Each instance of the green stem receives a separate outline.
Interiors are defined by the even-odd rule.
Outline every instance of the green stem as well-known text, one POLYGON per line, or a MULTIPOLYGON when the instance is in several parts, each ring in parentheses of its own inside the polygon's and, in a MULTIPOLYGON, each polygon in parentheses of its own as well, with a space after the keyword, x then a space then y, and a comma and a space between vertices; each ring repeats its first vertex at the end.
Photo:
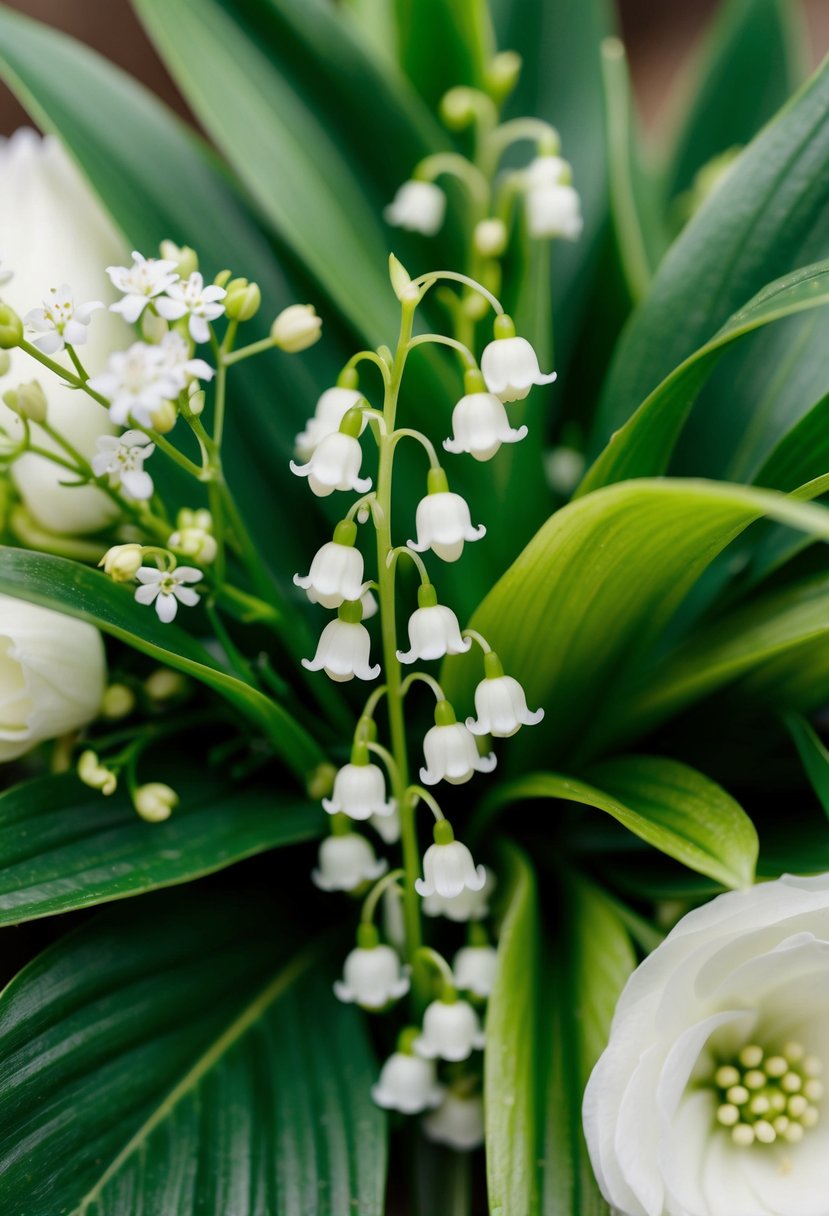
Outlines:
POLYGON ((271 336, 243 347, 223 355, 221 361, 225 367, 230 366, 260 353, 270 350, 275 349, 275 344, 271 336))
POLYGON ((411 340, 410 349, 426 343, 449 346, 458 352, 466 368, 472 370, 477 370, 478 366, 477 361, 467 345, 456 339, 443 335, 430 333, 421 335, 411 340))
POLYGON ((388 873, 374 885, 364 901, 360 919, 362 924, 372 924, 378 902, 387 889, 404 876, 404 871, 396 868, 388 873))

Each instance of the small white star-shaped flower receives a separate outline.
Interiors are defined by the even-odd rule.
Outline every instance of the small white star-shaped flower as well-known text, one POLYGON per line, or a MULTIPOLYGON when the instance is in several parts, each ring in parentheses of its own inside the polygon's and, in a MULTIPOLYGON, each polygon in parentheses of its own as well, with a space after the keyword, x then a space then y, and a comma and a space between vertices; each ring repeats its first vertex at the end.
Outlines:
POLYGON ((180 388, 184 388, 189 380, 193 378, 210 381, 216 372, 205 360, 192 357, 190 346, 181 334, 172 331, 166 334, 158 346, 160 354, 160 366, 173 375, 180 383, 180 388))
POLYGON ((177 320, 189 314, 189 331, 194 343, 206 343, 210 338, 209 322, 214 321, 224 313, 226 307, 221 302, 227 294, 225 289, 214 284, 205 286, 202 274, 197 271, 191 274, 187 280, 180 280, 171 284, 167 289, 165 297, 157 301, 156 306, 159 315, 168 320, 177 320))
POLYGON ((189 607, 195 606, 199 601, 199 595, 191 586, 185 585, 199 582, 203 577, 203 572, 193 567, 179 567, 172 571, 166 572, 150 567, 145 566, 138 569, 135 576, 142 585, 135 590, 135 598, 137 602, 147 605, 154 603, 158 617, 164 623, 172 622, 177 613, 179 602, 189 607))
POLYGON ((75 305, 71 289, 66 283, 57 288, 50 288, 42 308, 30 310, 24 318, 25 324, 42 335, 32 341, 47 356, 62 351, 66 345, 75 346, 83 345, 87 339, 87 329, 93 312, 105 307, 101 301, 93 301, 79 305, 75 305))
POLYGON ((153 484, 151 476, 143 470, 143 463, 155 451, 155 445, 148 436, 138 430, 128 430, 120 436, 102 435, 96 441, 97 452, 92 459, 92 468, 96 476, 108 475, 111 487, 121 485, 126 496, 136 500, 147 500, 153 495, 153 484))
POLYGON ((128 323, 134 324, 149 303, 167 290, 179 278, 174 260, 148 259, 136 251, 132 251, 133 265, 129 267, 107 267, 107 273, 116 289, 124 293, 124 298, 109 307, 111 311, 120 313, 128 323))
POLYGON ((163 364, 163 347, 137 342, 126 351, 116 352, 109 357, 105 371, 89 380, 89 386, 110 400, 110 416, 117 425, 127 425, 131 419, 143 426, 152 426, 152 416, 165 400, 174 399, 182 388, 180 377, 163 364))

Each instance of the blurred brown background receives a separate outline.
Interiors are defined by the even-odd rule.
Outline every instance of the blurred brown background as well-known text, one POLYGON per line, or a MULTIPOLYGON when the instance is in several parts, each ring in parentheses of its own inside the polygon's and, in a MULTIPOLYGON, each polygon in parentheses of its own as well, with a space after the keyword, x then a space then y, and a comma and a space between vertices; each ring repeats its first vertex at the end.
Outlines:
MULTIPOLYGON (((617 0, 623 36, 628 48, 636 91, 646 125, 654 127, 677 71, 716 5, 716 0, 617 0)), ((186 108, 133 15, 128 0, 7 0, 9 6, 68 32, 98 50, 152 88, 162 98, 184 113, 186 108)), ((811 57, 815 65, 829 50, 829 0, 791 0, 791 4, 802 2, 809 28, 811 57)), ((24 113, 0 84, 0 133, 7 134, 26 121, 24 113)))

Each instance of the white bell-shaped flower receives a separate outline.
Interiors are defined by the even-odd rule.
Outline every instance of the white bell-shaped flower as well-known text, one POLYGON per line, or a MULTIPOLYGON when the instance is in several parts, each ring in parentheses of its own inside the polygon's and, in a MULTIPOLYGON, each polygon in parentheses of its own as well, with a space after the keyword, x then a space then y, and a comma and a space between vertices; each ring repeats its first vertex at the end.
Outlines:
POLYGON ((386 814, 373 814, 370 819, 371 826, 376 830, 385 844, 394 844, 400 839, 401 831, 401 824, 399 810, 394 800, 390 800, 392 807, 391 812, 386 814))
POLYGON ((481 1146, 485 1139, 483 1101, 480 1094, 468 1095, 450 1089, 440 1106, 422 1120, 422 1128, 426 1137, 433 1142, 443 1144, 457 1151, 471 1151, 481 1146))
POLYGON ((485 1039, 478 1015, 468 1002, 455 998, 453 993, 451 999, 439 999, 432 1002, 425 1010, 421 1035, 413 1043, 414 1052, 427 1059, 441 1058, 452 1063, 467 1059, 474 1050, 483 1048, 485 1039))
POLYGON ((417 1031, 407 1030, 402 1033, 399 1049, 390 1056, 383 1065, 378 1081, 371 1089, 372 1098, 378 1106, 411 1115, 435 1108, 441 1103, 445 1093, 444 1087, 437 1083, 437 1068, 434 1059, 427 1059, 411 1053, 411 1043, 417 1036, 417 1031))
POLYGON ((455 985, 459 990, 468 991, 482 998, 489 998, 493 988, 497 965, 497 950, 487 943, 462 947, 456 954, 453 961, 453 973, 455 985))
POLYGON ((502 443, 517 443, 529 433, 525 424, 516 430, 511 427, 505 408, 500 398, 493 393, 484 391, 485 386, 481 373, 474 371, 466 374, 467 394, 459 400, 454 409, 452 418, 453 436, 443 441, 444 448, 454 454, 467 453, 480 461, 487 461, 496 454, 502 443), (470 383, 476 386, 473 391, 470 387, 470 383))
POLYGON ((563 238, 569 240, 577 240, 583 229, 580 195, 570 184, 548 184, 532 187, 526 195, 527 226, 531 237, 538 239, 563 238))
POLYGON ((485 885, 486 873, 482 865, 476 867, 469 849, 455 838, 451 826, 446 819, 436 821, 434 828, 434 843, 427 849, 423 859, 424 878, 415 880, 415 890, 423 897, 438 894, 448 899, 456 897, 465 889, 480 891, 485 885))
POLYGON ((529 189, 538 187, 568 183, 572 180, 572 168, 567 161, 556 155, 542 155, 537 157, 529 164, 524 172, 524 181, 529 189))
POLYGON ((432 182, 409 180, 399 187, 392 203, 384 209, 384 217, 389 224, 429 236, 436 234, 442 226, 446 205, 446 197, 442 189, 432 182))
POLYGON ((407 653, 397 650, 397 658, 402 663, 411 663, 421 660, 426 661, 441 658, 449 654, 467 653, 471 646, 471 640, 462 638, 457 616, 450 608, 438 604, 434 585, 426 583, 420 586, 418 593, 418 609, 409 617, 408 630, 411 649, 407 653))
POLYGON ((512 677, 504 675, 499 658, 491 651, 485 655, 485 678, 477 685, 474 696, 477 720, 471 717, 466 719, 466 726, 475 735, 491 734, 496 737, 509 737, 517 732, 522 725, 535 725, 544 718, 544 709, 530 711, 527 706, 524 690, 518 681, 512 677))
POLYGON ((503 402, 510 402, 525 399, 533 385, 549 384, 556 379, 556 373, 542 374, 535 351, 527 340, 516 336, 512 319, 504 315, 497 318, 494 326, 495 338, 484 350, 481 360, 481 368, 487 388, 503 402))
POLYGON ((485 877, 484 887, 474 891, 466 888, 453 898, 446 898, 436 892, 423 898, 421 906, 423 913, 431 917, 443 916, 455 923, 473 922, 484 919, 489 913, 491 897, 497 882, 493 871, 484 865, 485 877))
POLYGON ((314 556, 308 576, 294 574, 293 583, 307 592, 310 599, 330 609, 337 608, 346 600, 360 600, 366 588, 363 578, 364 572, 363 555, 354 546, 357 531, 356 524, 348 520, 343 520, 336 527, 333 540, 323 545, 314 556))
POLYGON ((364 494, 372 485, 371 478, 360 478, 359 473, 362 460, 362 451, 358 438, 364 422, 363 411, 355 408, 347 411, 340 424, 339 430, 325 436, 314 449, 307 463, 299 465, 294 461, 290 461, 290 469, 298 476, 307 477, 312 492, 319 497, 327 497, 335 490, 353 490, 364 494))
POLYGON ((466 541, 476 541, 485 535, 486 529, 483 525, 473 526, 468 505, 463 496, 448 491, 448 482, 443 469, 430 469, 427 481, 427 494, 418 504, 416 511, 416 523, 417 541, 409 540, 407 546, 418 553, 430 549, 444 561, 453 562, 460 558, 466 541))
POLYGON ((361 621, 362 611, 360 601, 345 601, 340 607, 337 620, 330 621, 321 634, 313 660, 302 658, 302 666, 311 671, 324 670, 331 679, 337 682, 344 682, 356 677, 365 680, 375 679, 380 673, 380 665, 370 665, 370 635, 361 621))
POLYGON ((383 770, 377 765, 369 762, 369 753, 365 744, 357 743, 352 752, 352 761, 341 768, 335 778, 332 796, 322 800, 323 809, 329 814, 343 813, 353 820, 366 820, 375 816, 385 819, 393 815, 396 808, 395 800, 386 797, 386 785, 383 770))
MULTIPOLYGON (((325 390, 318 399, 314 414, 306 424, 306 429, 295 437, 295 445, 298 458, 307 461, 322 439, 339 430, 340 424, 348 411, 357 407, 363 396, 357 389, 338 385, 325 390)), ((367 420, 363 416, 363 427, 367 420)))
POLYGON ((347 955, 344 965, 343 979, 335 981, 333 988, 336 998, 345 1003, 355 1003, 367 1010, 379 1010, 403 996, 409 989, 410 983, 407 972, 402 968, 397 952, 389 946, 380 944, 376 928, 370 924, 361 924, 358 930, 358 946, 347 955))
POLYGON ((435 711, 435 724, 427 733, 424 740, 425 766, 420 769, 420 780, 427 785, 436 785, 441 779, 453 784, 461 784, 470 780, 475 771, 489 773, 496 767, 496 756, 492 753, 484 757, 479 754, 474 737, 463 724, 456 722, 454 712, 448 702, 442 701, 437 704, 435 711))
POLYGON ((360 887, 365 883, 376 879, 386 872, 387 866, 385 859, 378 859, 370 842, 360 835, 350 831, 345 833, 335 830, 335 834, 326 837, 320 845, 317 868, 312 872, 312 882, 323 891, 350 891, 360 887))

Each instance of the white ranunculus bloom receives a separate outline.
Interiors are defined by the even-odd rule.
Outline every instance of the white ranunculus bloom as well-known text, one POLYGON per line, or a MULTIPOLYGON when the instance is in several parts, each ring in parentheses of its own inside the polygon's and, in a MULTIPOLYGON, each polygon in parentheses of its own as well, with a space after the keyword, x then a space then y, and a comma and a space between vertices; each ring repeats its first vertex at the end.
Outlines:
POLYGON ((442 226, 446 204, 446 197, 442 189, 432 182, 409 180, 399 187, 392 203, 385 208, 384 217, 389 224, 429 236, 436 234, 442 226))
POLYGON ((441 658, 449 654, 467 653, 471 646, 471 640, 462 638, 457 616, 450 608, 438 604, 435 590, 431 584, 422 584, 419 590, 418 599, 419 606, 409 619, 408 626, 410 649, 407 653, 397 650, 398 660, 403 663, 411 663, 421 660, 426 661, 441 658))
POLYGON ((487 529, 482 525, 472 526, 469 506, 463 497, 446 489, 429 492, 418 504, 416 511, 416 526, 417 540, 408 540, 408 547, 417 552, 423 552, 430 549, 444 561, 453 562, 461 557, 465 542, 477 541, 485 535, 487 529))
POLYGON ((307 477, 312 492, 319 497, 327 497, 336 490, 363 493, 371 489, 371 479, 359 477, 362 458, 362 450, 357 437, 335 430, 320 440, 306 464, 300 465, 291 460, 290 469, 296 476, 307 477))
POLYGON ((317 602, 330 609, 337 608, 346 600, 360 600, 366 588, 364 581, 364 559, 359 550, 354 547, 356 536, 356 526, 353 522, 344 520, 337 525, 333 540, 324 544, 314 556, 308 576, 294 575, 293 583, 308 593, 313 602, 317 602))
POLYGON ((434 1142, 444 1144, 457 1151, 470 1151, 481 1146, 485 1139, 484 1126, 483 1101, 481 1095, 477 1094, 468 1096, 449 1090, 440 1106, 422 1120, 422 1129, 427 1138, 434 1142))
POLYGON ((387 871, 386 859, 377 859, 373 847, 363 836, 351 831, 346 834, 334 834, 326 837, 321 844, 318 855, 318 865, 312 873, 312 882, 323 891, 349 891, 377 878, 387 871))
POLYGON ((468 453, 481 462, 489 460, 496 454, 502 443, 517 443, 529 433, 526 424, 517 429, 512 429, 503 403, 494 393, 476 392, 462 397, 454 408, 452 419, 453 436, 443 442, 444 449, 455 454, 468 453))
POLYGON ((345 619, 353 602, 347 600, 340 610, 340 617, 328 623, 321 634, 313 660, 302 658, 302 666, 311 671, 324 670, 331 679, 337 682, 344 682, 356 677, 365 680, 376 679, 381 669, 379 664, 372 666, 370 662, 370 634, 358 618, 345 619))
POLYGON ((526 198, 527 224, 530 235, 537 239, 563 238, 569 240, 576 240, 581 234, 583 227, 580 196, 570 184, 551 184, 534 187, 528 191, 526 198))
POLYGON ((445 1000, 439 999, 432 1002, 425 1010, 421 1035, 414 1041, 413 1048, 418 1055, 428 1059, 440 1058, 447 1061, 456 1062, 467 1059, 475 1049, 483 1049, 485 1038, 478 1015, 469 1003, 460 999, 445 1000))
POLYGON ((551 383, 556 379, 556 373, 544 374, 540 371, 537 355, 529 342, 524 338, 514 337, 497 338, 486 346, 481 357, 481 369, 488 389, 504 403, 525 399, 533 386, 551 383))
POLYGON ((387 945, 378 944, 368 948, 355 947, 345 959, 343 979, 335 982, 333 987, 336 998, 345 1003, 355 1003, 368 1010, 384 1009, 391 1002, 397 1000, 408 992, 410 984, 408 975, 402 967, 396 951, 387 945))
POLYGON ((0 594, 0 761, 7 761, 23 754, 39 743, 84 727, 98 714, 104 694, 106 677, 104 648, 100 633, 91 625, 51 610, 0 594))
POLYGON ((518 681, 512 677, 504 675, 497 657, 491 652, 485 656, 486 672, 485 678, 477 685, 475 692, 475 704, 477 720, 470 717, 466 719, 466 727, 475 735, 491 734, 496 737, 509 737, 517 732, 522 725, 535 725, 544 718, 544 709, 530 711, 527 706, 524 690, 518 681))
POLYGON ((822 1087, 817 1075, 829 1058, 829 874, 811 878, 784 877, 744 891, 725 894, 687 915, 632 975, 618 1003, 607 1047, 590 1078, 584 1101, 584 1125, 592 1164, 603 1194, 619 1216, 826 1216, 827 1208, 826 1162, 829 1158, 829 1120, 820 1111, 822 1087))
MULTIPOLYGON (((113 298, 105 270, 106 264, 123 258, 127 246, 58 141, 23 129, 7 140, 0 140, 0 235, 6 260, 3 267, 14 275, 2 288, 2 299, 22 316, 39 305, 50 289, 65 282, 71 285, 76 302, 113 298)), ((36 455, 26 454, 12 465, 12 477, 30 513, 46 530, 66 534, 95 531, 114 518, 115 510, 110 499, 96 487, 65 487, 66 470, 36 455)), ((12 373, 20 379, 37 377, 48 399, 48 419, 88 460, 94 455, 97 437, 113 430, 103 408, 87 396, 62 384, 21 351, 12 351, 12 373)), ((93 314, 82 356, 89 372, 99 371, 110 351, 123 345, 129 334, 121 319, 104 310, 93 314)), ((0 422, 12 436, 20 435, 21 421, 0 403, 0 422)), ((38 445, 57 451, 54 442, 35 426, 32 431, 38 445)), ((66 354, 58 354, 57 359, 72 369, 66 354)))
POLYGON ((374 763, 350 763, 343 766, 336 775, 332 796, 322 800, 323 809, 329 814, 343 813, 353 820, 365 820, 376 816, 384 819, 393 815, 396 807, 395 799, 387 799, 385 778, 382 769, 374 763))
POLYGON ((336 386, 323 391, 317 402, 314 415, 306 422, 306 429, 295 437, 296 452, 299 459, 307 461, 322 439, 338 430, 341 422, 348 410, 355 408, 362 399, 362 395, 358 390, 345 387, 336 386))
POLYGON ((437 1081, 436 1062, 432 1059, 425 1059, 407 1052, 397 1051, 390 1056, 383 1065, 378 1081, 372 1088, 373 1101, 383 1108, 395 1110, 405 1114, 416 1114, 439 1105, 444 1095, 444 1089, 437 1081))
POLYGON ((486 873, 482 864, 476 867, 469 849, 454 838, 452 830, 447 821, 441 819, 435 826, 435 842, 427 849, 423 859, 424 878, 418 878, 415 883, 416 892, 423 897, 437 894, 452 900, 465 889, 478 892, 483 889, 486 879, 486 873))
POLYGON ((459 990, 470 991, 479 997, 486 998, 490 996, 494 983, 497 965, 497 950, 489 945, 471 945, 461 948, 455 955, 452 968, 455 984, 459 990))
POLYGON ((496 767, 496 757, 491 753, 484 757, 479 754, 474 737, 463 724, 455 722, 453 711, 447 702, 439 702, 435 712, 436 723, 427 733, 424 739, 425 766, 420 769, 420 780, 427 785, 436 785, 441 779, 453 784, 461 784, 469 781, 475 771, 489 773, 496 767))

